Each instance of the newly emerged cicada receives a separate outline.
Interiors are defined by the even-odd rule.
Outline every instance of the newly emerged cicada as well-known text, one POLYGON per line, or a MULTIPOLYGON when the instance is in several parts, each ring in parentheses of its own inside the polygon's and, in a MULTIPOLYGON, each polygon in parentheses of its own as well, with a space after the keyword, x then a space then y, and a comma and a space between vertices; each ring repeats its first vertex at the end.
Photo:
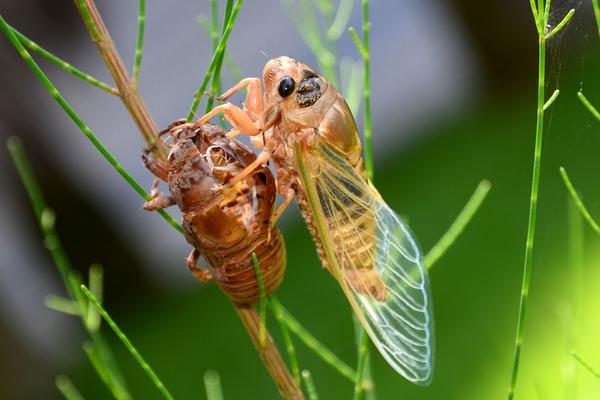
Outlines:
POLYGON ((291 58, 283 56, 268 61, 263 72, 264 96, 259 78, 245 78, 218 99, 224 101, 240 89, 247 88, 247 95, 242 109, 230 103, 219 105, 198 120, 195 125, 200 126, 220 112, 234 126, 229 136, 239 133, 251 136, 255 145, 263 149, 255 161, 228 184, 234 185, 272 158, 277 168, 277 189, 286 198, 272 217, 276 220, 295 195, 302 213, 315 240, 323 264, 338 281, 363 326, 382 355, 396 371, 411 381, 425 386, 432 379, 434 346, 432 304, 427 273, 417 243, 407 226, 385 202, 366 176, 363 165, 362 148, 354 118, 344 99, 328 81, 308 66, 291 58))
POLYGON ((239 141, 226 137, 223 128, 208 125, 194 126, 184 121, 177 121, 160 134, 171 136, 165 142, 171 149, 166 161, 152 158, 148 150, 143 156, 144 164, 157 177, 151 191, 152 199, 143 205, 146 210, 156 210, 176 204, 182 210, 182 220, 187 240, 194 247, 187 260, 188 269, 202 282, 213 279, 234 303, 241 305, 252 304, 260 299, 259 286, 251 256, 252 251, 257 254, 267 296, 275 291, 283 279, 286 261, 284 243, 281 233, 270 222, 276 197, 275 180, 268 166, 261 165, 235 183, 230 184, 245 168, 256 160, 256 155, 239 141), (170 195, 160 194, 157 187, 161 180, 168 183, 170 195), (205 257, 209 265, 208 270, 197 267, 199 256, 205 257))

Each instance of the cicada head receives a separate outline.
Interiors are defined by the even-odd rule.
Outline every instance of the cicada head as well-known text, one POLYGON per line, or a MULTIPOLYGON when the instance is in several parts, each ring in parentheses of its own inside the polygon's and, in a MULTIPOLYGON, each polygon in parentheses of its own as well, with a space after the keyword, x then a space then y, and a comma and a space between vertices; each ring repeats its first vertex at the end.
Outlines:
POLYGON ((319 101, 323 98, 330 97, 329 82, 307 65, 287 56, 282 56, 270 60, 266 65, 263 71, 263 80, 265 92, 265 128, 271 127, 280 117, 284 118, 288 115, 300 114, 316 116, 320 114, 320 110, 326 111, 323 107, 327 102, 319 101), (310 109, 310 113, 302 112, 310 109))

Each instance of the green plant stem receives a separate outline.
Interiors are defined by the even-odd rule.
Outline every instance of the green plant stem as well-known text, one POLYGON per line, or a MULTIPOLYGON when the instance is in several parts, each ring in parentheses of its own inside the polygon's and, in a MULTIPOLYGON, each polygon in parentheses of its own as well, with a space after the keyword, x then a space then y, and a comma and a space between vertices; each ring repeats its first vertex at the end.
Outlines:
POLYGON ((590 214, 583 202, 581 198, 577 193, 564 167, 560 167, 559 171, 567 189, 578 210, 594 231, 600 236, 600 227, 590 214))
POLYGON ((20 42, 25 46, 35 53, 38 54, 65 71, 79 78, 93 86, 108 92, 109 93, 115 95, 119 94, 118 90, 103 82, 85 73, 63 60, 49 52, 36 43, 19 32, 13 27, 9 25, 9 27, 20 42))
MULTIPOLYGON (((569 10, 569 11, 561 21, 550 32, 546 34, 545 39, 548 40, 554 36, 563 29, 573 16, 575 12, 574 8, 569 10)), ((547 10, 551 9, 550 8, 549 6, 550 0, 548 0, 548 5, 546 9, 547 10)), ((548 15, 546 15, 546 22, 548 19, 548 15)))
POLYGON ((155 157, 162 159, 166 158, 167 150, 165 145, 157 136, 159 131, 151 117, 147 108, 140 95, 137 87, 130 78, 126 68, 116 48, 101 16, 96 7, 94 0, 74 0, 93 41, 110 74, 119 91, 121 100, 136 124, 146 143, 150 146, 155 157))
POLYGON ((558 97, 560 93, 560 89, 556 89, 551 96, 546 102, 543 107, 544 111, 545 111, 555 102, 558 97))
POLYGON ((102 349, 97 346, 92 342, 85 342, 83 348, 90 362, 98 375, 117 400, 131 400, 131 397, 124 387, 121 382, 122 378, 116 379, 107 364, 103 359, 102 349))
MULTIPOLYGON (((221 89, 220 78, 223 61, 226 56, 226 43, 221 57, 217 60, 215 67, 212 73, 212 79, 211 86, 205 110, 206 114, 213 108, 214 100, 214 96, 221 93, 221 89)), ((211 12, 212 16, 211 31, 211 37, 214 37, 213 44, 213 51, 217 51, 218 45, 218 12, 217 3, 215 0, 211 0, 211 12)), ((228 24, 231 15, 233 0, 228 0, 224 17, 221 35, 224 35, 225 28, 228 24)), ((225 123, 221 120, 222 127, 225 123)))
POLYGON ((600 6, 598 2, 598 0, 592 0, 592 2, 594 13, 595 18, 598 30, 598 35, 600 39, 600 6))
MULTIPOLYGON (((54 99, 85 135, 108 162, 121 176, 139 195, 147 201, 150 197, 139 183, 128 173, 79 116, 61 94, 55 86, 48 78, 14 34, 4 19, 0 15, 0 28, 13 44, 21 56, 54 99)), ((167 213, 163 210, 159 210, 160 215, 173 227, 180 232, 183 233, 181 226, 167 213)))
POLYGON ((307 370, 303 370, 302 373, 302 378, 305 385, 309 400, 318 400, 319 398, 311 373, 307 370))
MULTIPOLYGON (((102 303, 103 299, 103 271, 102 267, 98 264, 93 264, 89 270, 89 284, 91 292, 95 295, 99 302, 102 303)), ((88 307, 87 312, 86 318, 85 322, 89 330, 98 330, 100 326, 101 320, 100 316, 94 307, 88 307)))
POLYGON ((186 120, 191 121, 196 113, 200 102, 200 99, 207 87, 211 77, 218 64, 220 65, 228 39, 235 23, 239 10, 244 1, 245 0, 237 0, 221 36, 217 49, 213 54, 211 61, 199 89, 198 90, 195 95, 186 120))
MULTIPOLYGON (((7 143, 9 151, 28 195, 46 245, 63 281, 69 295, 72 300, 70 304, 74 307, 74 310, 68 310, 70 314, 75 314, 79 316, 84 326, 98 350, 99 362, 103 364, 103 369, 107 371, 111 383, 109 387, 117 399, 126 400, 130 398, 127 389, 120 371, 114 360, 112 353, 106 345, 104 340, 99 331, 90 329, 90 327, 86 322, 88 304, 81 295, 79 290, 80 280, 74 273, 69 260, 63 248, 55 229, 55 219, 53 211, 47 206, 23 148, 19 139, 15 137, 10 137, 7 143)), ((65 302, 70 300, 61 299, 65 302)))
POLYGON ((281 307, 279 300, 273 295, 271 295, 269 304, 271 307, 280 328, 281 333, 283 338, 292 372, 294 378, 299 385, 300 383, 301 376, 294 344, 293 343, 285 320, 282 314, 281 307))
MULTIPOLYGON (((320 34, 319 24, 312 8, 313 4, 310 0, 302 0, 298 1, 300 10, 294 7, 294 2, 290 0, 282 0, 282 3, 286 9, 288 15, 294 24, 298 33, 307 46, 308 46, 319 64, 319 68, 327 80, 331 82, 333 86, 337 87, 337 80, 335 67, 336 61, 336 57, 325 44, 328 38, 322 38, 320 34)), ((330 3, 326 5, 322 2, 318 2, 322 16, 327 16, 331 9, 330 3)))
POLYGON ((370 80, 370 59, 369 36, 370 27, 369 14, 369 0, 362 0, 362 41, 359 39, 357 34, 353 28, 349 28, 349 31, 363 60, 364 67, 363 71, 364 77, 363 91, 364 97, 364 151, 365 167, 368 178, 372 181, 374 178, 373 150, 372 138, 371 103, 370 80))
POLYGON ((58 390, 59 390, 66 400, 83 400, 84 398, 71 381, 68 377, 63 375, 56 376, 55 384, 58 390))
POLYGON ((259 304, 259 343, 262 348, 266 345, 266 308, 267 302, 265 289, 259 262, 255 253, 253 251, 252 258, 253 264, 255 271, 258 284, 260 297, 259 304))
POLYGON ((368 347, 369 339, 364 329, 361 326, 358 330, 359 334, 358 345, 358 358, 356 372, 356 377, 354 389, 354 394, 353 399, 358 400, 362 399, 364 391, 364 379, 368 356, 368 347))
POLYGON ((325 362, 330 365, 341 374, 353 382, 355 382, 356 376, 356 371, 333 353, 301 325, 283 305, 279 303, 279 308, 281 312, 281 315, 287 326, 306 346, 312 350, 325 362))
POLYGON ((597 378, 600 379, 600 373, 595 370, 588 364, 582 359, 574 352, 571 352, 572 356, 588 371, 597 378))
POLYGON ((531 191, 527 234, 523 277, 519 309, 519 313, 514 351, 511 382, 509 387, 508 398, 510 400, 514 399, 514 390, 516 386, 522 345, 524 334, 527 303, 529 293, 530 279, 533 262, 533 250, 536 222, 540 173, 541 162, 542 139, 544 120, 544 110, 545 60, 545 38, 540 35, 539 46, 538 75, 538 103, 536 133, 531 191))
POLYGON ((541 165, 542 143, 544 123, 545 87, 545 63, 546 41, 561 30, 572 16, 574 11, 572 9, 558 26, 547 35, 545 31, 548 21, 551 0, 539 0, 537 8, 532 3, 532 11, 536 24, 539 42, 538 49, 538 74, 537 97, 537 118, 531 190, 527 235, 525 250, 523 278, 520 299, 519 312, 514 350, 511 380, 508 391, 508 399, 513 400, 517 380, 522 346, 524 337, 527 305, 533 261, 533 252, 536 224, 538 199, 541 165))
POLYGON ((137 37, 136 42, 135 58, 132 75, 132 86, 137 87, 139 80, 139 74, 143 53, 144 36, 145 26, 145 0, 139 0, 138 5, 137 37))
POLYGON ((461 234, 467 225, 472 219, 480 207, 487 196, 491 188, 491 183, 487 180, 482 180, 478 185, 474 192, 459 214, 444 234, 424 257, 424 262, 427 269, 431 269, 433 266, 446 252, 461 234))
POLYGON ((345 30, 352 15, 353 8, 354 4, 354 0, 341 0, 338 7, 335 17, 332 23, 327 31, 327 35, 329 40, 335 42, 341 37, 345 30))
POLYGON ((136 349, 128 338, 117 325, 95 297, 85 285, 81 285, 81 290, 88 299, 94 306, 106 322, 111 328, 122 342, 130 353, 146 373, 161 393, 165 399, 173 400, 173 398, 162 382, 136 349))
MULTIPOLYGON (((70 276, 72 269, 71 265, 58 236, 55 230, 55 219, 53 211, 47 207, 44 197, 36 180, 29 161, 18 138, 13 136, 8 139, 7 144, 11 156, 20 178, 26 190, 36 217, 46 247, 50 253, 55 264, 71 298, 76 299, 75 294, 78 289, 72 283, 70 276)), ((84 305, 79 304, 78 314, 83 315, 85 310, 84 305)))
POLYGON ((599 121, 600 121, 600 113, 589 101, 580 90, 577 94, 578 97, 581 102, 595 118, 599 121))
POLYGON ((44 304, 49 308, 55 311, 65 314, 75 316, 80 316, 81 311, 79 305, 76 301, 53 295, 49 295, 44 298, 44 304))
POLYGON ((219 375, 216 371, 210 370, 205 373, 203 378, 204 380, 205 388, 208 400, 223 400, 223 394, 219 375))

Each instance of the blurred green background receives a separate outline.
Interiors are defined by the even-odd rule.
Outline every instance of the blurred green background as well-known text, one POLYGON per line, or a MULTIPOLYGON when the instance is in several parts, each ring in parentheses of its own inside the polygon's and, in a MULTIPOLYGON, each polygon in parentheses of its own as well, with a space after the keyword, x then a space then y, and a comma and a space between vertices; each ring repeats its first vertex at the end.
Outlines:
MULTIPOLYGON (((518 40, 502 42, 503 37, 513 38, 510 28, 481 18, 486 12, 481 5, 457 2, 457 10, 482 62, 485 87, 475 102, 416 131, 404 145, 385 158, 376 159, 375 183, 389 205, 408 219, 425 252, 440 238, 468 199, 480 180, 487 179, 493 184, 489 196, 462 236, 430 272, 436 323, 436 367, 433 383, 427 388, 416 387, 395 374, 372 348, 373 371, 378 399, 505 399, 510 376, 525 244, 535 124, 536 39, 532 20, 520 30, 518 40)), ((551 46, 548 58, 548 93, 559 87, 562 93, 547 115, 542 164, 542 176, 531 291, 521 368, 516 393, 516 399, 600 399, 600 381, 573 361, 572 350, 600 370, 600 322, 597 315, 600 304, 600 240, 584 223, 583 265, 575 265, 569 232, 567 194, 557 169, 564 165, 593 215, 600 219, 600 157, 600 125, 580 104, 574 94, 583 87, 590 101, 600 106, 600 41, 595 32, 587 4, 576 2, 579 14, 551 46), (579 283, 576 271, 583 271, 583 280, 579 283)), ((115 234, 106 218, 55 172, 44 170, 48 162, 37 158, 34 140, 25 138, 26 148, 32 152, 49 202, 57 211, 59 232, 74 263, 84 268, 98 258, 106 267, 106 307, 177 399, 204 398, 202 375, 209 369, 220 373, 226 399, 277 399, 277 392, 229 303, 214 285, 162 288, 142 276, 139 257, 128 247, 127 240, 115 234)), ((290 219, 283 229, 288 252, 288 273, 278 293, 280 300, 306 328, 352 366, 356 360, 351 312, 336 282, 321 266, 306 228, 300 219, 290 219)), ((88 400, 110 397, 79 347, 84 334, 74 336, 66 352, 73 355, 60 362, 45 362, 27 351, 3 326, 10 323, 8 319, 0 321, 2 360, 0 391, 4 398, 58 398, 52 386, 56 373, 67 373, 88 400)), ((310 370, 322 399, 351 399, 353 385, 295 339, 300 366, 310 370)), ((161 396, 110 330, 104 329, 135 398, 153 399, 161 396)), ((520 1, 517 14, 527 21, 528 2, 520 1)), ((185 269, 183 255, 166 267, 185 269)), ((277 340, 281 343, 272 315, 268 320, 277 340)), ((386 127, 393 134, 396 128, 392 119, 386 127)), ((3 169, 14 176, 14 170, 3 163, 3 169)), ((35 230, 32 219, 22 222, 35 230)), ((179 235, 166 229, 161 235, 179 235)), ((21 201, 26 207, 26 197, 20 192, 21 201)))

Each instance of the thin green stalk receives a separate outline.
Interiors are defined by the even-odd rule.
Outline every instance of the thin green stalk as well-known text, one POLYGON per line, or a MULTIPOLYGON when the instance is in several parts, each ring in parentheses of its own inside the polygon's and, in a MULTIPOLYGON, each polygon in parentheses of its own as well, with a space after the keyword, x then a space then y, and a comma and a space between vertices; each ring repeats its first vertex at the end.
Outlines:
POLYGON ((358 358, 356 372, 356 377, 354 389, 354 393, 353 400, 359 400, 363 397, 364 389, 364 377, 367 363, 366 362, 368 358, 368 347, 369 339, 364 329, 360 328, 359 333, 360 335, 358 341, 359 342, 358 349, 358 358))
MULTIPOLYGON (((42 234, 44 242, 55 264, 71 298, 76 299, 75 294, 77 290, 69 276, 72 270, 72 267, 68 259, 56 232, 54 224, 55 220, 53 211, 47 207, 46 203, 40 188, 36 180, 28 158, 23 149, 21 142, 18 138, 13 136, 8 139, 7 144, 9 151, 20 178, 25 188, 29 198, 42 234)), ((84 305, 78 303, 78 313, 83 316, 84 305)))
POLYGON ((223 400, 223 395, 220 378, 219 374, 215 370, 210 370, 205 372, 203 379, 204 380, 205 388, 208 400, 223 400))
POLYGON ((253 251, 252 255, 252 259, 257 279, 259 290, 260 297, 259 306, 259 343, 262 349, 266 344, 266 310, 267 302, 265 288, 260 267, 259 262, 255 253, 253 251))
POLYGON ((598 29, 598 34, 600 38, 600 6, 598 2, 598 0, 592 0, 592 1, 596 22, 598 29))
MULTIPOLYGON (((95 295, 99 302, 102 303, 103 299, 103 271, 102 267, 98 264, 92 264, 89 270, 89 284, 91 292, 95 295)), ((85 322, 89 330, 95 331, 99 329, 101 321, 100 315, 98 313, 93 307, 88 307, 87 311, 86 320, 85 322)))
POLYGON ((355 382, 356 376, 356 371, 333 353, 301 325, 284 306, 279 303, 279 308, 281 312, 281 315, 287 326, 306 346, 312 350, 325 362, 330 365, 341 374, 353 382, 355 382))
POLYGON ((560 167, 560 174, 571 197, 581 214, 595 232, 600 235, 600 227, 590 214, 583 202, 581 198, 577 193, 564 167, 560 167))
POLYGON ((482 180, 477 187, 459 214, 445 233, 424 257, 424 262, 427 269, 431 269, 436 262, 443 256, 461 234, 467 225, 472 219, 482 204, 491 189, 491 183, 487 180, 482 180))
POLYGON ((121 330, 95 297, 85 285, 81 285, 81 289, 84 294, 93 305, 122 342, 130 353, 146 373, 166 400, 167 399, 172 400, 173 398, 162 382, 126 336, 121 330))
POLYGON ((135 58, 133 69, 132 78, 132 84, 134 87, 137 86, 139 79, 139 74, 143 53, 144 36, 145 26, 145 0, 139 0, 138 7, 137 35, 136 43, 135 58))
POLYGON ((311 373, 307 370, 303 370, 302 373, 302 378, 305 385, 309 400, 318 400, 319 398, 311 373))
POLYGON ((59 390, 66 400, 85 400, 81 394, 74 385, 68 377, 63 375, 56 376, 55 384, 58 390, 59 390))
POLYGON ((75 0, 78 6, 81 10, 82 17, 84 21, 84 23, 88 29, 93 40, 98 41, 101 37, 101 36, 95 23, 94 22, 89 9, 86 4, 84 0, 75 0))
POLYGON ((341 0, 338 7, 335 17, 327 32, 328 39, 332 41, 337 41, 342 35, 345 31, 352 14, 354 4, 354 0, 341 0))
POLYGON ((11 136, 8 141, 7 145, 19 175, 27 192, 43 236, 46 247, 50 253, 68 292, 71 300, 61 299, 62 304, 58 305, 58 299, 50 297, 46 302, 60 312, 62 307, 70 314, 74 314, 80 316, 82 322, 99 351, 100 359, 109 374, 112 384, 108 388, 116 388, 115 397, 124 400, 130 398, 120 371, 110 350, 106 345, 99 331, 91 330, 86 321, 88 302, 80 295, 79 286, 81 282, 73 270, 60 241, 55 229, 55 220, 54 213, 47 206, 23 148, 19 139, 11 136), (117 394, 123 394, 120 398, 117 394), (71 307, 66 307, 68 303, 71 307))
MULTIPOLYGON (((320 33, 319 24, 316 17, 310 0, 299 0, 299 11, 294 7, 292 0, 281 0, 290 18, 294 24, 298 33, 314 55, 319 65, 319 68, 327 80, 337 87, 337 80, 335 66, 336 62, 336 58, 333 52, 325 45, 327 38, 322 38, 320 33)), ((328 4, 323 8, 323 3, 319 3, 320 11, 325 16, 329 13, 328 4)))
POLYGON ((53 295, 49 295, 44 298, 44 302, 45 306, 57 312, 69 315, 76 316, 80 316, 81 314, 79 304, 75 301, 61 297, 53 295))
MULTIPOLYGON (((551 38, 561 31, 571 19, 575 13, 575 9, 570 9, 568 13, 565 16, 550 32, 546 34, 545 39, 547 40, 551 38)), ((548 5, 547 9, 551 8, 548 5)), ((546 22, 548 17, 546 15, 546 22)))
MULTIPOLYGON (((128 173, 79 116, 61 94, 56 87, 48 78, 24 47, 18 39, 4 19, 0 15, 0 28, 13 44, 21 56, 41 82, 45 87, 49 93, 65 112, 73 121, 107 161, 121 176, 139 195, 147 201, 150 197, 139 183, 128 173)), ((183 234, 183 228, 164 210, 159 210, 160 215, 173 227, 183 234)))
POLYGON ((240 8, 244 1, 245 0, 237 0, 221 36, 217 49, 213 54, 211 61, 199 89, 196 93, 186 120, 191 121, 194 116, 195 115, 199 105, 200 99, 207 87, 211 77, 218 64, 220 64, 223 57, 226 44, 234 25, 240 8))
POLYGON ((122 385, 120 381, 115 378, 108 366, 103 359, 102 350, 92 342, 84 342, 83 348, 89 360, 99 377, 117 400, 131 400, 131 396, 122 385))
POLYGON ((523 279, 520 299, 519 312, 514 351, 511 380, 508 391, 508 399, 513 400, 517 380, 525 328, 526 313, 532 267, 533 267, 533 253, 536 223, 541 165, 542 143, 544 123, 545 83, 545 63, 546 41, 560 31, 572 16, 574 11, 572 9, 558 26, 547 35, 545 31, 548 21, 550 6, 550 0, 539 0, 537 12, 533 12, 538 30, 539 45, 538 50, 538 74, 537 97, 537 119, 531 189, 527 236, 525 250, 523 279))
MULTIPOLYGON (((232 77, 234 82, 240 82, 243 78, 241 71, 231 56, 231 53, 225 52, 223 57, 223 61, 232 77)), ((197 22, 209 37, 212 37, 212 27, 211 23, 205 15, 201 15, 197 18, 197 22)), ((214 47, 215 50, 218 45, 218 31, 217 33, 217 43, 214 47)), ((221 89, 218 89, 217 93, 221 93, 221 89)))
POLYGON ((577 94, 578 97, 581 102, 597 120, 600 121, 600 113, 589 101, 580 90, 577 94))
POLYGON ((79 78, 93 86, 108 92, 109 93, 115 95, 120 95, 117 89, 87 74, 76 68, 67 62, 54 55, 43 48, 39 45, 22 34, 13 27, 9 25, 9 27, 20 42, 25 46, 35 53, 38 54, 65 71, 79 78))
POLYGON ((279 300, 273 295, 271 295, 269 303, 271 307, 279 326, 284 342, 288 356, 289 361, 294 378, 299 385, 300 383, 300 370, 296 354, 295 347, 293 343, 287 326, 281 311, 281 306, 279 300))
POLYGON ((362 12, 363 16, 362 23, 362 30, 363 36, 362 43, 367 53, 368 57, 363 57, 364 63, 364 127, 365 149, 365 164, 367 175, 371 181, 374 179, 374 170, 372 137, 371 114, 371 103, 370 80, 370 58, 369 35, 370 28, 369 13, 369 0, 362 0, 362 12))
MULTIPOLYGON (((209 0, 211 13, 211 18, 209 35, 210 35, 213 47, 213 53, 217 49, 219 41, 219 32, 218 25, 219 27, 218 18, 218 0, 209 0)), ((226 26, 225 22, 223 26, 226 26)))
MULTIPOLYGON (((538 95, 537 118, 532 180, 527 235, 524 264, 524 269, 520 302, 516 337, 513 360, 512 375, 508 393, 508 400, 514 399, 514 390, 516 386, 522 345, 524 334, 526 310, 529 291, 531 273, 533 262, 533 248, 537 214, 538 197, 541 163, 542 138, 544 123, 544 114, 545 64, 545 54, 546 40, 543 32, 539 37, 538 72, 538 95)), ((543 4, 540 8, 539 12, 543 12, 543 4)), ((544 20, 543 26, 547 25, 544 20)))
MULTIPOLYGON (((214 101, 214 97, 221 92, 220 78, 223 61, 226 55, 226 44, 223 50, 223 56, 218 59, 212 74, 212 80, 206 107, 204 112, 207 113, 213 108, 214 101)), ((221 34, 224 34, 224 30, 227 25, 231 15, 233 0, 228 0, 226 7, 226 11, 224 17, 222 32, 221 34)), ((212 29, 216 30, 218 29, 218 25, 215 21, 218 14, 218 10, 217 10, 215 5, 213 20, 213 25, 212 29)), ((222 127, 225 124, 221 121, 222 127)), ((216 46, 215 49, 216 52, 216 46)))
POLYGON ((582 366, 593 375, 597 378, 600 379, 600 373, 598 372, 594 369, 587 363, 582 359, 574 352, 572 352, 572 355, 580 364, 582 366))
MULTIPOLYGON (((583 217, 574 200, 568 197, 567 215, 568 235, 568 249, 569 269, 571 273, 571 280, 572 282, 571 297, 576 323, 578 326, 580 297, 584 290, 584 226, 583 217)), ((577 332, 577 327, 575 327, 574 332, 577 332)))
POLYGON ((560 93, 560 89, 556 89, 551 96, 546 102, 543 107, 544 111, 545 111, 555 102, 558 97, 560 93))

